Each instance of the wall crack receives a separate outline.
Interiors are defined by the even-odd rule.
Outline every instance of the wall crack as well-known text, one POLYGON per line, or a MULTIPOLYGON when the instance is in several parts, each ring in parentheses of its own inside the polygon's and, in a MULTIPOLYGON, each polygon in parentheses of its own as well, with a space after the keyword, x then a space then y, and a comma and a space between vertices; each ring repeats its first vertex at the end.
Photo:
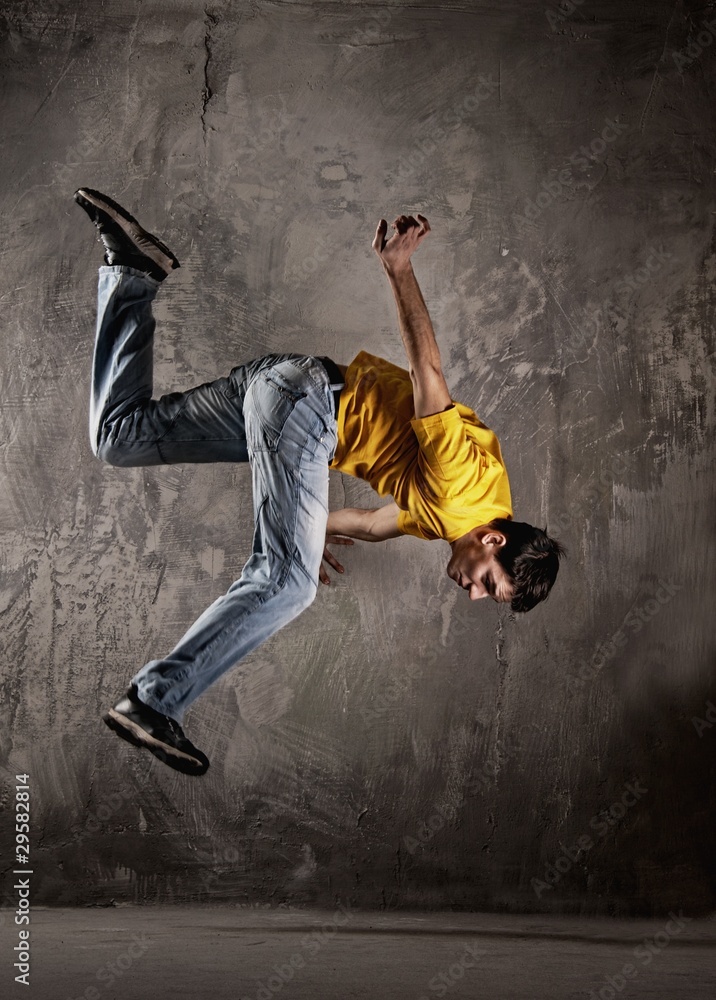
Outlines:
POLYGON ((204 49, 205 57, 203 71, 203 79, 201 120, 204 145, 206 148, 207 134, 207 125, 206 116, 209 102, 214 94, 209 81, 209 67, 213 57, 212 46, 213 42, 211 32, 218 22, 218 17, 206 9, 204 10, 205 18, 204 49))

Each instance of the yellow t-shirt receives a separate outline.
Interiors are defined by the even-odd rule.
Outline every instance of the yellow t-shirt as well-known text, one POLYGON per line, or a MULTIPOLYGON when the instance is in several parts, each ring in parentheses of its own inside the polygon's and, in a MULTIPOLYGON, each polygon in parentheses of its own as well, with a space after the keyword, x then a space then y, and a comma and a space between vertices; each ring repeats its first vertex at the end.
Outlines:
POLYGON ((331 468, 364 479, 381 495, 392 495, 401 512, 397 524, 400 532, 428 540, 443 539, 452 542, 475 527, 498 517, 512 517, 510 489, 497 438, 468 407, 454 402, 446 411, 415 419, 412 385, 408 371, 362 350, 347 368, 338 421, 338 441, 331 468))

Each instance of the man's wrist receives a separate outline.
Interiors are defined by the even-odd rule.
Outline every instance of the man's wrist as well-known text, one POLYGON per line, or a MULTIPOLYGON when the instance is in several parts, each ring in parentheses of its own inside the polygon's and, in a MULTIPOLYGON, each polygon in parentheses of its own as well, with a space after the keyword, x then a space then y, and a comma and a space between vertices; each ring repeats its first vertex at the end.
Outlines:
POLYGON ((383 261, 383 266, 386 274, 391 283, 398 283, 405 278, 414 275, 411 259, 399 264, 388 264, 383 261))

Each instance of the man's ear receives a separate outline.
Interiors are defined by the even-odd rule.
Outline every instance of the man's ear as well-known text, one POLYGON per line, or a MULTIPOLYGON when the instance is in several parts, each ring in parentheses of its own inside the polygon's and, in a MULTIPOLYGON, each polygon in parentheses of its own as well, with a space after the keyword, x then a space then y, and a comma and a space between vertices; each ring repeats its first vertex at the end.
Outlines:
POLYGON ((505 545, 507 541, 507 536, 503 533, 492 528, 488 533, 483 536, 482 540, 483 544, 501 547, 505 545))

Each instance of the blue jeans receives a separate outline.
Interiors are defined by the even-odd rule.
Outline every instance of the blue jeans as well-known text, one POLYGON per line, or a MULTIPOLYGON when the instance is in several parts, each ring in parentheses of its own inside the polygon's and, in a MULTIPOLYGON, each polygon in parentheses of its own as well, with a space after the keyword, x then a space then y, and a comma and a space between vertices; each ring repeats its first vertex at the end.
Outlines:
POLYGON ((234 368, 228 376, 184 392, 152 399, 153 302, 159 282, 127 266, 100 267, 97 326, 93 365, 90 434, 93 451, 102 460, 119 467, 185 462, 250 462, 252 477, 255 527, 252 552, 238 580, 199 617, 167 657, 149 662, 132 678, 142 702, 180 722, 187 707, 233 665, 308 607, 316 595, 328 514, 328 475, 337 440, 332 388, 326 369, 317 358, 291 353, 267 355, 234 368))

